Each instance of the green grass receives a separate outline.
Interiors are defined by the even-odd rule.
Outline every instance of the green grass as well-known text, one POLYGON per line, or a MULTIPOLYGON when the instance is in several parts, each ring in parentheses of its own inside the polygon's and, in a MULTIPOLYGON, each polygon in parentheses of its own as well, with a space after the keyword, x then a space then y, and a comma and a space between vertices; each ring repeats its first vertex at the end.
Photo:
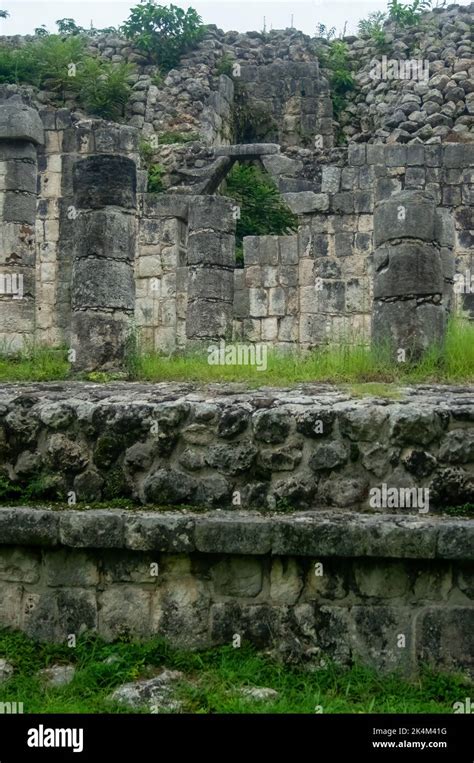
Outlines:
POLYGON ((153 353, 140 353, 131 359, 131 376, 137 380, 148 381, 244 382, 253 385, 286 386, 300 383, 327 382, 337 384, 353 384, 378 383, 378 387, 365 390, 355 390, 355 394, 382 394, 386 397, 389 390, 386 384, 435 383, 453 383, 472 382, 474 378, 474 324, 453 320, 449 324, 444 348, 433 347, 427 350, 421 360, 415 363, 399 363, 391 359, 387 348, 370 348, 364 345, 351 344, 322 347, 307 354, 300 353, 284 354, 268 351, 266 370, 259 370, 256 366, 234 365, 210 365, 205 349, 200 353, 178 355, 167 357, 153 353))
POLYGON ((66 379, 70 372, 70 364, 66 361, 66 350, 39 347, 32 349, 28 349, 13 357, 4 353, 0 354, 0 382, 15 381, 23 382, 34 381, 48 381, 66 379))
POLYGON ((123 641, 107 645, 96 637, 80 637, 74 649, 64 645, 39 644, 16 632, 0 631, 0 655, 15 665, 14 677, 0 687, 0 702, 23 702, 25 713, 80 713, 131 712, 107 699, 115 687, 125 682, 156 675, 163 667, 183 671, 185 680, 177 687, 177 696, 183 703, 183 712, 200 713, 316 713, 316 706, 321 706, 324 713, 450 713, 454 702, 464 699, 472 689, 465 678, 424 670, 416 680, 408 681, 394 674, 382 676, 367 668, 356 666, 346 670, 329 663, 323 668, 311 672, 308 668, 283 665, 245 645, 238 649, 228 646, 201 652, 185 652, 172 649, 161 640, 139 643, 123 641), (46 689, 37 676, 37 671, 53 664, 72 663, 76 666, 76 673, 72 683, 65 687, 46 689), (247 686, 265 686, 277 690, 279 695, 275 700, 256 703, 240 695, 240 690, 247 686), (112 654, 117 660, 108 665, 103 661, 112 654))
POLYGON ((128 358, 128 370, 126 374, 113 374, 101 372, 73 376, 64 351, 45 348, 38 348, 15 357, 0 356, 0 381, 42 381, 74 378, 104 383, 118 379, 152 382, 183 381, 200 383, 223 382, 239 382, 254 386, 288 386, 305 383, 327 383, 352 385, 349 389, 355 395, 373 395, 396 398, 400 393, 390 385, 425 383, 472 383, 474 379, 474 323, 456 320, 452 320, 449 324, 444 348, 430 347, 418 362, 399 363, 391 359, 387 348, 375 348, 351 344, 319 347, 310 353, 281 353, 268 351, 266 370, 260 370, 254 365, 209 365, 207 345, 200 351, 166 356, 155 353, 130 351, 128 358))

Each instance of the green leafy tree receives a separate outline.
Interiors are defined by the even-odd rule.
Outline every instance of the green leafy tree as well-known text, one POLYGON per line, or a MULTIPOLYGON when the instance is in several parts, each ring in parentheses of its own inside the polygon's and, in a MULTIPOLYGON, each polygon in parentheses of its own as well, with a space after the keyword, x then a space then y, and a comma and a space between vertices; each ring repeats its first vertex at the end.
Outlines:
POLYGON ((56 25, 58 29, 59 34, 66 36, 69 35, 76 35, 86 32, 82 27, 78 26, 72 18, 65 18, 55 21, 56 25))
POLYGON ((49 33, 45 25, 41 25, 41 26, 34 29, 34 33, 36 37, 45 37, 49 35, 49 33))
POLYGON ((236 163, 227 177, 225 191, 225 195, 235 199, 240 208, 240 217, 237 221, 236 232, 236 243, 239 250, 245 236, 266 235, 287 235, 298 228, 298 219, 283 201, 278 190, 269 176, 257 167, 253 165, 236 163))
POLYGON ((188 7, 186 11, 174 5, 164 6, 158 5, 152 0, 147 0, 132 8, 129 17, 122 26, 122 32, 146 55, 155 63, 168 70, 177 65, 182 54, 196 45, 202 37, 204 30, 201 17, 194 9, 188 7))

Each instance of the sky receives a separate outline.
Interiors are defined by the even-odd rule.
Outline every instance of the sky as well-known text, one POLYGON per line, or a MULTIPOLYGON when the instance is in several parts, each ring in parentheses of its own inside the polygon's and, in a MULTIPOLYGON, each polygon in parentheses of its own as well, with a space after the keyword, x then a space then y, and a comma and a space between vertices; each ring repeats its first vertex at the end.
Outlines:
MULTIPOLYGON (((342 32, 346 23, 346 34, 356 34, 359 19, 366 18, 372 11, 385 11, 388 0, 259 0, 172 0, 173 4, 186 8, 190 5, 199 12, 205 23, 213 23, 225 31, 236 30, 241 32, 253 30, 262 31, 265 23, 266 29, 282 29, 292 26, 314 36, 318 23, 324 23, 328 28, 335 27, 338 34, 342 32)), ((90 27, 91 20, 96 28, 118 26, 128 17, 130 7, 137 4, 139 0, 96 0, 92 2, 80 0, 63 0, 59 2, 46 2, 42 0, 0 0, 0 8, 8 11, 11 17, 6 20, 0 20, 0 35, 32 34, 35 28, 44 25, 51 33, 56 31, 55 20, 72 17, 79 26, 90 27)), ((468 5, 471 0, 458 0, 458 5, 468 5)), ((161 0, 162 5, 170 4, 165 0, 161 0)), ((433 0, 435 6, 440 0, 433 0)))

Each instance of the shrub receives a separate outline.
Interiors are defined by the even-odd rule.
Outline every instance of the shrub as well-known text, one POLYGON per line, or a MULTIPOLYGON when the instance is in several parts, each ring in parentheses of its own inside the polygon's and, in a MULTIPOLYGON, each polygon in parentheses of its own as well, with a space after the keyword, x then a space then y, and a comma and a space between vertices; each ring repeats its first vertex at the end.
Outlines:
MULTIPOLYGON (((354 80, 348 55, 348 47, 346 43, 336 40, 331 43, 327 52, 321 53, 321 60, 323 64, 329 71, 329 79, 334 113, 334 117, 337 121, 347 102, 346 94, 354 88, 354 80)), ((340 143, 342 136, 339 136, 340 143)))
POLYGON ((132 7, 130 16, 122 26, 122 32, 146 55, 154 62, 168 70, 177 65, 182 54, 196 45, 201 38, 205 28, 202 24, 202 19, 194 9, 189 8, 185 11, 175 5, 164 6, 158 5, 151 0, 132 7))
POLYGON ((382 12, 374 12, 369 14, 368 18, 360 21, 358 25, 358 31, 361 37, 372 40, 378 48, 382 48, 386 45, 385 32, 383 28, 386 18, 386 14, 382 12))
POLYGON ((74 77, 70 76, 70 64, 79 65, 84 58, 85 48, 83 40, 77 37, 72 37, 64 39, 57 35, 48 35, 40 39, 26 44, 18 48, 3 47, 0 51, 0 82, 28 83, 64 95, 65 90, 74 88, 74 77))
POLYGON ((142 161, 145 166, 149 166, 152 160, 154 153, 154 149, 150 142, 142 139, 139 144, 139 151, 142 161))
POLYGON ((416 25, 419 21, 422 14, 430 9, 432 5, 432 0, 412 0, 411 4, 404 4, 396 0, 389 0, 388 8, 390 20, 394 21, 403 27, 416 25))
POLYGON ((81 103, 88 112, 106 119, 116 120, 124 114, 125 106, 128 100, 131 88, 127 80, 134 71, 133 65, 126 63, 115 64, 103 62, 96 58, 89 57, 82 62, 77 78, 77 85, 79 89, 81 103))
POLYGON ((286 235, 297 229, 298 219, 285 204, 271 178, 256 166, 236 163, 227 177, 225 195, 235 199, 240 207, 240 218, 237 222, 236 235, 237 248, 241 247, 244 236, 256 235, 286 235))
POLYGON ((330 28, 326 27, 326 25, 322 23, 318 23, 316 31, 316 36, 321 39, 324 39, 328 41, 332 40, 335 36, 336 32, 336 28, 334 27, 330 28))
POLYGON ((220 59, 217 63, 216 68, 216 73, 219 75, 224 74, 230 77, 234 76, 233 75, 233 68, 236 61, 226 52, 220 59))
POLYGON ((78 35, 71 35, 64 39, 58 35, 50 35, 26 44, 18 48, 0 47, 0 83, 25 83, 50 90, 64 100, 66 91, 77 92, 80 105, 90 113, 108 119, 116 119, 123 115, 125 105, 130 94, 130 86, 127 80, 135 68, 130 64, 112 64, 86 54, 84 38, 78 35))
POLYGON ((163 175, 165 174, 165 170, 163 166, 159 164, 154 164, 149 168, 148 175, 148 186, 147 190, 151 193, 159 193, 164 191, 163 175))

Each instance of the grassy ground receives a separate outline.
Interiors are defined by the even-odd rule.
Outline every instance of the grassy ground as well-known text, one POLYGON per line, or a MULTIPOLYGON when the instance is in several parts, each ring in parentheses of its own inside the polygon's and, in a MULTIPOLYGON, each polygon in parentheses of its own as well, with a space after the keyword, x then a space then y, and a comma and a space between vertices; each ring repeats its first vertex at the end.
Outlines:
POLYGON ((23 702, 24 713, 86 713, 127 712, 124 708, 106 699, 117 685, 143 677, 153 677, 164 667, 182 671, 185 679, 177 688, 176 697, 183 702, 183 711, 194 713, 313 713, 317 712, 336 713, 451 713, 453 703, 467 697, 471 688, 465 679, 426 671, 416 680, 409 682, 396 676, 379 676, 373 671, 360 667, 344 670, 331 665, 313 672, 303 668, 283 666, 270 658, 247 647, 236 649, 229 646, 198 653, 174 651, 161 641, 142 643, 121 642, 106 644, 94 637, 80 639, 74 649, 61 645, 37 644, 22 634, 0 631, 0 655, 15 665, 15 675, 0 687, 0 702, 23 702), (73 663, 77 668, 72 684, 61 688, 45 688, 37 674, 38 670, 59 663, 73 663), (241 696, 239 691, 245 686, 274 688, 279 694, 277 699, 257 703, 241 696), (104 662, 111 654, 117 660, 111 663, 104 662))
MULTIPOLYGON (((323 347, 305 355, 298 353, 290 354, 268 353, 266 370, 259 370, 256 366, 242 365, 209 365, 206 347, 199 353, 178 355, 167 357, 155 353, 131 352, 127 358, 128 372, 117 376, 97 371, 82 378, 101 383, 117 378, 150 382, 170 381, 207 382, 243 382, 253 386, 269 385, 286 386, 300 383, 323 382, 353 385, 354 394, 372 394, 395 397, 398 393, 388 385, 423 383, 464 383, 474 381, 474 324, 452 320, 449 326, 444 348, 431 347, 420 361, 415 363, 393 361, 385 349, 370 349, 363 345, 343 345, 323 347), (372 390, 363 390, 366 383, 372 383, 372 390)), ((63 380, 69 378, 81 378, 72 376, 73 367, 66 361, 66 351, 37 348, 14 358, 0 355, 0 382, 63 380)))

